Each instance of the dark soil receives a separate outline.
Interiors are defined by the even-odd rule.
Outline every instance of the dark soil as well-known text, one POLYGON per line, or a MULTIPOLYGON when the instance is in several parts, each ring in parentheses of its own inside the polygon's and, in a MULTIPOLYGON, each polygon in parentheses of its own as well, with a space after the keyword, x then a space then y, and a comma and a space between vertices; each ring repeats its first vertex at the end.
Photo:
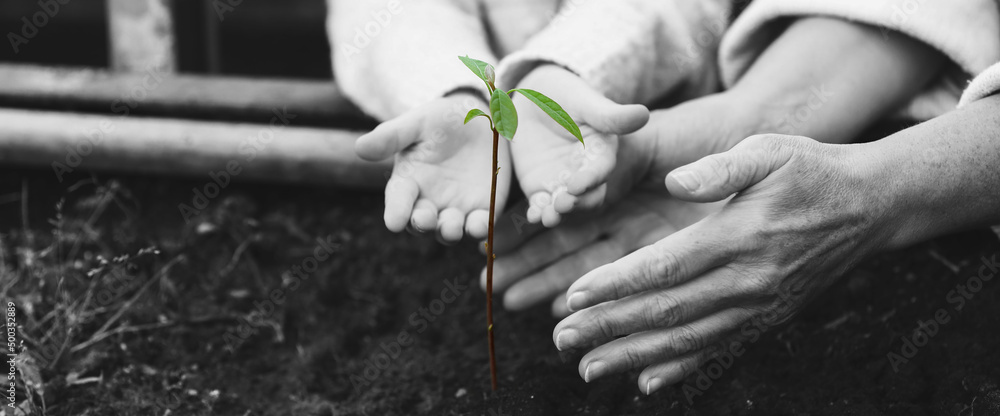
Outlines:
MULTIPOLYGON (((193 187, 203 187, 207 180, 79 176, 61 183, 48 171, 0 170, 0 236, 2 240, 0 298, 15 302, 26 353, 21 355, 18 400, 25 410, 54 415, 415 415, 791 415, 1000 415, 1000 358, 992 354, 1000 345, 1000 282, 989 281, 957 312, 951 291, 977 273, 985 257, 1000 255, 997 237, 982 229, 869 259, 791 322, 769 330, 726 370, 700 381, 711 384, 689 400, 681 385, 647 398, 638 391, 633 373, 585 384, 575 370, 582 352, 559 355, 551 341, 552 319, 546 305, 524 313, 499 312, 496 317, 501 391, 490 392, 485 323, 485 297, 474 282, 485 260, 472 242, 447 248, 430 239, 387 232, 381 222, 381 194, 241 183, 227 187, 196 217, 185 223, 177 204, 191 204, 193 187), (915 355, 895 371, 886 354, 900 351, 919 322, 931 320, 939 308, 951 316, 915 355), (310 265, 319 237, 334 253, 296 286, 290 268, 310 265), (283 296, 282 302, 266 302, 276 288, 283 296), (453 303, 448 281, 460 284, 453 303), (406 347, 393 344, 405 332, 406 347), (424 307, 435 320, 418 317, 424 307)), ((697 387, 697 375, 686 382, 697 387)))

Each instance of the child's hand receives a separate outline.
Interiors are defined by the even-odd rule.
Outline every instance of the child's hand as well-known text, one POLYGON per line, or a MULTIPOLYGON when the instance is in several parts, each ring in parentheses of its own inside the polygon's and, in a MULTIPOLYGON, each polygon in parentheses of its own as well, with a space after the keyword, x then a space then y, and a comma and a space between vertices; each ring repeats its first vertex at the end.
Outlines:
POLYGON ((660 191, 664 190, 664 179, 670 171, 715 153, 724 152, 748 136, 772 130, 765 111, 759 110, 765 106, 751 96, 730 90, 687 101, 667 109, 651 111, 648 123, 636 132, 622 136, 617 154, 616 167, 607 179, 608 191, 605 197, 605 204, 611 204, 620 200, 635 187, 660 191))
MULTIPOLYGON (((371 132, 359 138, 355 146, 357 154, 364 159, 374 161, 385 159, 395 154, 395 161, 392 174, 386 186, 384 219, 388 229, 395 232, 402 231, 409 222, 415 230, 422 232, 437 230, 440 238, 447 242, 454 242, 461 239, 464 231, 474 238, 486 238, 491 187, 492 153, 492 138, 488 121, 479 117, 463 125, 464 116, 469 109, 477 107, 488 112, 488 103, 471 93, 458 93, 434 101, 392 120, 383 123, 371 132)), ((503 207, 508 194, 512 168, 506 140, 501 140, 498 157, 500 168, 497 183, 497 207, 503 207)))
POLYGON ((602 203, 607 189, 605 181, 615 165, 619 134, 634 132, 645 124, 649 116, 648 110, 642 105, 619 105, 588 86, 581 78, 565 69, 552 65, 542 65, 528 74, 518 86, 538 90, 560 103, 579 125, 585 141, 585 146, 520 94, 514 96, 515 106, 519 109, 520 119, 517 138, 512 141, 511 148, 516 174, 523 192, 529 197, 528 221, 534 223, 541 221, 548 228, 560 223, 561 215, 577 209, 594 208, 602 203))

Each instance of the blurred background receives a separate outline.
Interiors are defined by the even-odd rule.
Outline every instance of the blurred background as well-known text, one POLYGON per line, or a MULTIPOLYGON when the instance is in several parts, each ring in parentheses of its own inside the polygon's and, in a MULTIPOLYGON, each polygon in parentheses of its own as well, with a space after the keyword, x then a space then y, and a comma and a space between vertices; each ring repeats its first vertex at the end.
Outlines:
MULTIPOLYGON (((150 31, 151 44, 173 42, 175 46, 174 66, 179 73, 200 74, 331 79, 330 53, 324 27, 326 8, 324 0, 286 0, 274 2, 246 0, 231 7, 227 1, 179 0, 150 2, 146 0, 72 0, 59 5, 60 11, 17 53, 8 45, 0 48, 0 60, 5 63, 36 64, 52 66, 76 66, 111 69, 114 63, 113 44, 127 39, 111 37, 112 21, 117 18, 130 20, 138 7, 131 3, 159 3, 169 10, 169 15, 154 17, 163 24, 162 30, 150 31)), ((36 1, 8 1, 0 9, 0 26, 7 32, 14 28, 21 28, 23 16, 29 19, 41 9, 36 1)), ((143 36, 133 32, 131 36, 143 36)))

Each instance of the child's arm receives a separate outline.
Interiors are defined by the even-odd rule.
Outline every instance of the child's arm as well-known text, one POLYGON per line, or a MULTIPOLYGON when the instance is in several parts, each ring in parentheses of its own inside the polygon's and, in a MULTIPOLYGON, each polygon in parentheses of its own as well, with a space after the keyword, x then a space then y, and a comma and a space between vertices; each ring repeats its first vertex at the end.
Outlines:
POLYGON ((482 22, 477 2, 470 0, 328 0, 329 13, 327 26, 333 57, 334 77, 346 95, 367 113, 381 120, 394 118, 419 105, 461 89, 481 89, 481 84, 456 58, 461 54, 492 62, 497 62, 489 47, 486 29, 482 22))
POLYGON ((731 0, 678 0, 672 1, 638 0, 605 1, 597 0, 566 1, 560 12, 546 29, 534 36, 523 49, 504 58, 499 67, 498 75, 505 85, 517 85, 535 67, 546 63, 560 66, 579 76, 594 89, 616 102, 650 104, 666 96, 680 94, 688 98, 713 92, 717 89, 716 54, 718 45, 731 19, 731 0))
POLYGON ((615 103, 651 103, 669 96, 676 100, 713 92, 718 85, 714 62, 716 47, 730 19, 730 1, 681 0, 677 1, 625 0, 621 1, 568 1, 551 25, 531 39, 524 49, 513 53, 502 61, 498 73, 503 85, 542 90, 565 107, 583 128, 587 148, 582 148, 568 136, 546 128, 543 113, 529 109, 523 115, 523 138, 513 141, 511 150, 521 189, 529 196, 528 221, 553 226, 559 223, 561 215, 575 210, 592 208, 601 204, 607 191, 605 180, 615 165, 619 135, 630 133, 644 124, 647 118, 641 108, 622 106, 615 103))

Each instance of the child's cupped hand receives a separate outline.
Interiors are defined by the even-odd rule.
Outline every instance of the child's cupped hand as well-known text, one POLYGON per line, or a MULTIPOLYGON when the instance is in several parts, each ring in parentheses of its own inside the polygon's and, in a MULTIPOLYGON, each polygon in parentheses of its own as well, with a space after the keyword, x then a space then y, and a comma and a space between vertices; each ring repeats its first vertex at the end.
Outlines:
POLYGON ((543 65, 530 72, 517 86, 540 91, 561 104, 579 126, 584 140, 584 145, 521 95, 516 93, 513 99, 520 114, 517 138, 510 143, 514 169, 521 188, 530 201, 526 219, 532 223, 542 222, 546 227, 553 227, 561 221, 561 216, 576 210, 592 209, 601 205, 607 190, 606 179, 615 167, 619 135, 633 132, 645 125, 650 113, 643 105, 621 105, 605 97, 572 72, 554 65, 543 65))
MULTIPOLYGON (((388 230, 400 233, 409 223, 415 231, 426 232, 436 231, 439 238, 445 242, 460 241, 465 233, 476 240, 487 236, 491 184, 492 156, 492 138, 488 121, 480 116, 464 125, 463 118, 470 108, 489 109, 484 99, 471 93, 460 92, 438 99, 382 124, 356 141, 355 150, 361 158, 371 161, 383 160, 395 155, 393 170, 386 186, 384 220, 388 230)), ((504 206, 509 191, 511 172, 510 156, 506 140, 501 140, 498 154, 500 169, 498 173, 496 198, 498 207, 504 206)))

